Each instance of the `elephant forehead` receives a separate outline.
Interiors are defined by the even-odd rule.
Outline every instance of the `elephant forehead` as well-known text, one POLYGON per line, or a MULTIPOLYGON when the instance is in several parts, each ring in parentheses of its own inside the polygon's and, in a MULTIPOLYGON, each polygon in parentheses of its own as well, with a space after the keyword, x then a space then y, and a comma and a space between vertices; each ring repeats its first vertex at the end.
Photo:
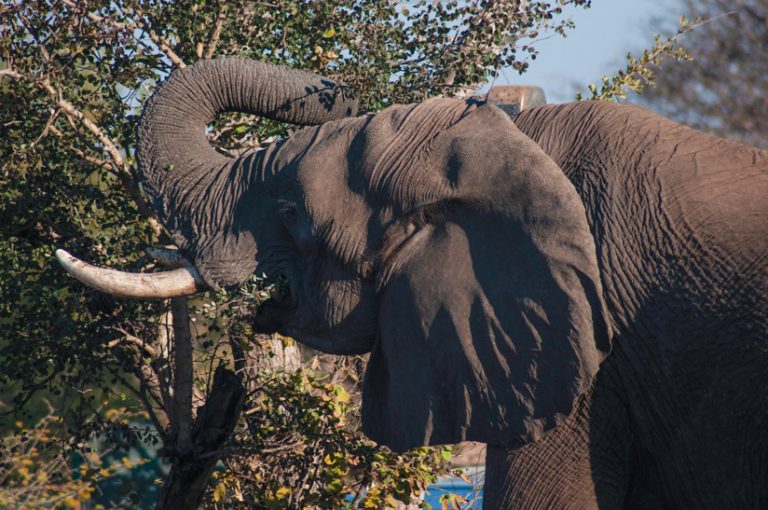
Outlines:
POLYGON ((375 116, 368 125, 354 150, 358 155, 355 175, 370 194, 389 199, 395 203, 401 202, 408 203, 410 196, 429 192, 445 195, 450 186, 441 173, 428 170, 429 153, 433 143, 445 131, 477 108, 475 103, 451 99, 437 98, 415 105, 392 107, 375 116))

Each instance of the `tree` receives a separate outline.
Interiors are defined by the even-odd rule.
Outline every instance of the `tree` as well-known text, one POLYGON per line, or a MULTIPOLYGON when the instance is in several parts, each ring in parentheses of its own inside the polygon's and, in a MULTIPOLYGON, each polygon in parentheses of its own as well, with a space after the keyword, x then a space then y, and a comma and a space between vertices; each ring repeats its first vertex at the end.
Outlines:
MULTIPOLYGON (((291 507, 382 507, 412 500, 441 471, 450 449, 420 449, 398 456, 364 439, 356 426, 363 358, 331 358, 304 351, 301 368, 286 361, 297 346, 289 339, 253 335, 247 318, 268 294, 280 291, 280 283, 256 277, 241 290, 167 302, 129 302, 101 295, 68 279, 53 261, 53 250, 61 246, 93 262, 133 270, 151 270, 156 264, 174 264, 174 251, 143 252, 143 247, 169 244, 168 236, 152 214, 135 176, 134 133, 142 102, 173 68, 216 55, 235 54, 316 71, 347 83, 359 93, 363 111, 375 111, 395 103, 418 101, 434 95, 460 95, 506 66, 524 72, 537 50, 518 40, 533 40, 546 31, 563 32, 571 23, 560 20, 561 3, 589 7, 589 0, 390 3, 371 0, 261 2, 192 0, 3 0, 0 4, 0 228, 0 372, 6 421, 32 414, 34 398, 45 393, 69 426, 66 447, 86 450, 94 434, 105 434, 117 445, 141 440, 158 442, 171 467, 158 508, 193 508, 207 493, 207 505, 291 507), (120 401, 144 415, 146 423, 115 421, 107 411, 120 401), (218 460, 226 465, 208 484, 218 460)), ((240 151, 290 132, 291 127, 242 115, 227 115, 212 123, 210 137, 223 151, 240 151)))
POLYGON ((768 4, 759 0, 684 0, 683 4, 692 17, 699 17, 706 22, 685 36, 684 45, 690 49, 691 61, 675 63, 664 67, 657 80, 657 86, 644 95, 645 101, 662 114, 696 128, 763 147, 768 147, 768 98, 765 92, 765 85, 768 81, 768 62, 764 57, 768 48, 768 4))

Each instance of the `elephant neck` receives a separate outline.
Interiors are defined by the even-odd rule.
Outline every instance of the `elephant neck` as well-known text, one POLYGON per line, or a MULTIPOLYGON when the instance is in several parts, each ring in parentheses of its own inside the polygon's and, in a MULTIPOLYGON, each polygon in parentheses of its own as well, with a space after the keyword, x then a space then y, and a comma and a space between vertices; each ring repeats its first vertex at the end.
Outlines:
POLYGON ((669 243, 668 228, 663 216, 653 212, 662 209, 660 189, 663 178, 659 170, 664 164, 655 160, 660 153, 659 133, 679 138, 678 129, 686 129, 643 108, 609 102, 580 102, 568 104, 535 107, 521 113, 515 120, 516 125, 551 157, 572 183, 584 204, 590 229, 594 237, 606 302, 614 331, 642 335, 651 334, 646 325, 636 322, 639 311, 648 305, 649 297, 661 288, 659 273, 664 273, 669 262, 665 255, 665 243, 669 243))
POLYGON ((645 204, 627 190, 642 190, 644 177, 635 171, 643 158, 640 137, 616 135, 626 131, 632 113, 627 110, 620 112, 621 106, 614 103, 581 102, 570 104, 541 106, 525 110, 514 119, 516 125, 542 148, 562 170, 574 186, 584 205, 590 229, 594 237, 606 302, 614 331, 621 332, 631 328, 630 320, 642 305, 646 282, 645 268, 629 264, 616 264, 619 260, 630 261, 643 260, 645 250, 652 250, 643 239, 640 243, 628 241, 627 237, 635 238, 639 234, 633 231, 632 218, 640 213, 645 204))

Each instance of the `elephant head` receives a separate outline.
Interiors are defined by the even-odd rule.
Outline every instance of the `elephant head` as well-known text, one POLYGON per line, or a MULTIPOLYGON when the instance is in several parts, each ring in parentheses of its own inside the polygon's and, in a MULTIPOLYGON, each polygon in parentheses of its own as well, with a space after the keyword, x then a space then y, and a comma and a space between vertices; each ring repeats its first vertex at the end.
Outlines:
POLYGON ((415 105, 394 106, 377 114, 353 117, 357 107, 346 90, 321 77, 236 58, 205 61, 175 72, 147 103, 140 127, 139 158, 143 186, 182 253, 194 267, 176 294, 198 287, 236 286, 255 272, 285 277, 289 291, 283 300, 263 304, 255 320, 257 331, 278 331, 321 350, 341 354, 372 352, 364 383, 363 423, 367 435, 398 450, 418 445, 475 440, 514 447, 535 440, 566 418, 610 348, 594 245, 581 201, 561 170, 495 106, 469 101, 434 99, 415 105), (232 159, 216 153, 205 138, 205 127, 219 112, 245 111, 302 125, 317 124, 260 150, 232 159))

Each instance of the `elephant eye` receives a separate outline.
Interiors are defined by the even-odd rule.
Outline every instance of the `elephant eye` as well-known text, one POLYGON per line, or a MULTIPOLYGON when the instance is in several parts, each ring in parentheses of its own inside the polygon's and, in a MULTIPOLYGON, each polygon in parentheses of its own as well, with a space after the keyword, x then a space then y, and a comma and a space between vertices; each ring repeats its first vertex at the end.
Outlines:
POLYGON ((295 203, 290 201, 280 200, 278 203, 278 210, 280 215, 284 222, 290 224, 296 222, 298 215, 296 205, 295 203))

